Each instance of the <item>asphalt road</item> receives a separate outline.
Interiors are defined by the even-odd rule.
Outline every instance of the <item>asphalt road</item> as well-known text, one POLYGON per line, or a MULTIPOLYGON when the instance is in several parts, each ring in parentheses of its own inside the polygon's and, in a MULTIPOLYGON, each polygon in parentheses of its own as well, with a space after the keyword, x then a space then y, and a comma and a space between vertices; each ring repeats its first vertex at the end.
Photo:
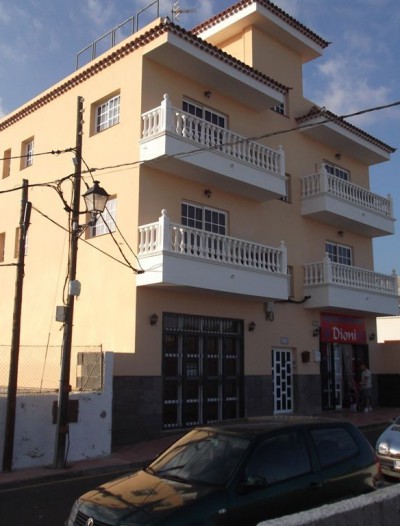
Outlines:
POLYGON ((35 484, 8 490, 0 490, 0 526, 62 526, 68 516, 74 500, 80 495, 104 482, 124 474, 120 472, 71 478, 64 480, 35 484))
MULTIPOLYGON (((28 486, 5 490, 0 490, 0 526, 63 526, 74 501, 78 496, 104 482, 113 479, 125 472, 117 472, 79 477, 75 477, 63 480, 29 485, 28 486)), ((363 431, 371 444, 375 445, 377 439, 383 428, 363 431)))

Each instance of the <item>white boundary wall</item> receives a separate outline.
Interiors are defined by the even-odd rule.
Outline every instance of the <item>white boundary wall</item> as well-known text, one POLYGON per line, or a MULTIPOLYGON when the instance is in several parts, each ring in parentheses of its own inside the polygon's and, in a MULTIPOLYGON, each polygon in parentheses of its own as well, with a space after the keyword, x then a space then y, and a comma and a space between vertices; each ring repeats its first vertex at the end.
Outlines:
MULTIPOLYGON (((67 462, 110 455, 111 451, 112 407, 113 353, 106 351, 104 362, 104 386, 102 392, 71 392, 70 400, 79 400, 78 423, 69 423, 69 435, 67 439, 67 462)), ((54 455, 56 425, 52 423, 53 419, 52 411, 54 401, 58 400, 57 393, 17 395, 13 459, 12 465, 13 469, 53 465, 54 455)), ((7 403, 7 395, 1 395, 0 400, 0 463, 2 463, 7 403)))

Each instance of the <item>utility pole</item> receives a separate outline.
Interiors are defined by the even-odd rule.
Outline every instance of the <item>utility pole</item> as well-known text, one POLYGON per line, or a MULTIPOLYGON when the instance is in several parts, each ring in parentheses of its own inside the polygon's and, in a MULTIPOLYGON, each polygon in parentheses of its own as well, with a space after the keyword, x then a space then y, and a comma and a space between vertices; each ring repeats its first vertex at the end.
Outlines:
POLYGON ((75 159, 74 160, 75 168, 73 180, 73 190, 72 207, 69 230, 70 234, 69 261, 68 276, 69 274, 69 285, 65 315, 62 348, 62 358, 59 389, 54 458, 54 468, 64 468, 65 464, 66 440, 68 432, 68 415, 70 384, 70 370, 74 306, 75 296, 76 292, 73 287, 76 276, 78 243, 79 235, 79 223, 80 201, 82 150, 83 108, 83 98, 78 96, 77 109, 77 113, 75 159))
POLYGON ((13 457, 15 426, 16 404, 20 340, 21 318, 24 269, 26 238, 30 220, 31 204, 28 200, 28 182, 25 178, 23 181, 20 220, 17 272, 15 287, 14 310, 13 316, 12 337, 10 357, 10 362, 5 430, 4 446, 3 453, 3 463, 2 467, 3 471, 11 471, 13 457))

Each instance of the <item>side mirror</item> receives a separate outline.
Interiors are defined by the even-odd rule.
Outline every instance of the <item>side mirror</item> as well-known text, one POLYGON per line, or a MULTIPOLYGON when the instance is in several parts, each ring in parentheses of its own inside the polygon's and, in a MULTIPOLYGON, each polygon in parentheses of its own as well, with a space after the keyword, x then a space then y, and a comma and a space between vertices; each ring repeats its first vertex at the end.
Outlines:
POLYGON ((242 491, 247 492, 259 489, 265 488, 269 485, 268 484, 267 480, 263 477, 258 475, 251 475, 246 477, 244 481, 241 483, 241 487, 242 491))

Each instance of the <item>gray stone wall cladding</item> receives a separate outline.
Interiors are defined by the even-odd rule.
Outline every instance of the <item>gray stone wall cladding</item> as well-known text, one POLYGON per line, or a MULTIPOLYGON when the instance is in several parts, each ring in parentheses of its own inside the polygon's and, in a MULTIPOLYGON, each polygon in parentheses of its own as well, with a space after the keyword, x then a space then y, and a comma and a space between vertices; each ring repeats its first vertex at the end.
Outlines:
POLYGON ((113 409, 112 446, 131 444, 160 436, 162 428, 162 378, 149 376, 129 376, 125 377, 119 376, 115 376, 113 382, 113 409))
MULTIPOLYGON (((162 377, 115 376, 113 383, 113 413, 112 442, 113 446, 130 444, 161 436, 163 432, 162 427, 162 377)), ((254 375, 244 377, 244 418, 273 415, 273 389, 271 376, 254 375)), ((293 413, 312 414, 321 412, 321 392, 319 375, 294 375, 294 404, 293 413)))
MULTIPOLYGON (((244 393, 245 399, 245 417, 253 417, 271 415, 273 414, 273 385, 271 376, 260 376, 246 376, 244 381, 245 383, 244 393)), ((293 413, 309 415, 321 412, 321 384, 319 375, 293 375, 293 400, 294 402, 293 413)))
POLYGON ((311 415, 322 411, 321 384, 321 379, 320 375, 294 375, 294 406, 295 412, 307 415, 311 415))
POLYGON ((273 396, 272 377, 270 376, 258 376, 246 376, 244 379, 244 416, 248 418, 269 415, 273 414, 273 401, 272 394, 273 396))

